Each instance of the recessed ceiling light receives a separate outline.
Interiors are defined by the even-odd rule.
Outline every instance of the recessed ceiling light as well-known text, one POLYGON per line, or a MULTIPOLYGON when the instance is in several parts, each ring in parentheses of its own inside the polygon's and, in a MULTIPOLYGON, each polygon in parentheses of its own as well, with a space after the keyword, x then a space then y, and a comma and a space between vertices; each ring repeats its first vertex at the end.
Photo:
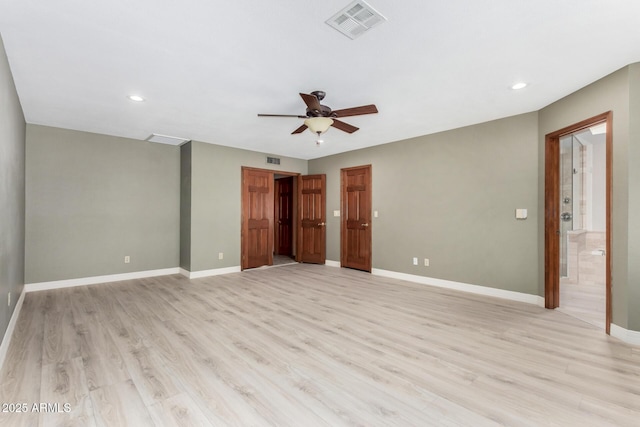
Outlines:
POLYGON ((142 97, 138 95, 129 95, 128 98, 133 101, 138 102, 142 102, 146 100, 142 97))
POLYGON ((510 87, 514 90, 519 90, 525 88, 527 85, 527 83, 523 82, 518 82, 520 83, 516 83, 510 87))

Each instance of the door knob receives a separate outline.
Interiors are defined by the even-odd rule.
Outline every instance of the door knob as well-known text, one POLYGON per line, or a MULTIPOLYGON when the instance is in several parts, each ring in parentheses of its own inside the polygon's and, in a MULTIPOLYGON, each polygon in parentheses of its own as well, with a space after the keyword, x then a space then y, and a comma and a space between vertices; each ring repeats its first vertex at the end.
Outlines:
POLYGON ((367 227, 370 225, 367 223, 365 223, 360 225, 363 227, 367 227))
POLYGON ((321 222, 321 223, 316 224, 319 226, 325 226, 325 222, 321 222))

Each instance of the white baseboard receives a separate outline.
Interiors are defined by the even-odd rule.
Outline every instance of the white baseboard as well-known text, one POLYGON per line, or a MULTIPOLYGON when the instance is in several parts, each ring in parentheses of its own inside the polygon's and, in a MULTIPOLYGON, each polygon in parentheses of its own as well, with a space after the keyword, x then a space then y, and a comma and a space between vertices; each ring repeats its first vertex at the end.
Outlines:
POLYGON ((235 267, 220 268, 218 269, 204 270, 192 272, 184 269, 180 269, 180 273, 186 277, 190 279, 194 279, 207 277, 220 275, 241 272, 241 266, 233 266, 235 267))
POLYGON ((373 268, 371 274, 385 277, 408 281, 421 284, 472 293, 532 304, 544 307, 544 298, 539 296, 517 292, 476 285, 422 276, 396 272, 373 268))
POLYGON ((611 322, 610 329, 610 335, 625 342, 629 344, 636 345, 640 345, 640 331, 628 330, 612 323, 611 322))
MULTIPOLYGON (((241 272, 242 270, 240 266, 233 266, 235 267, 220 268, 218 269, 204 270, 192 272, 182 268, 179 269, 180 274, 190 279, 194 279, 220 275, 241 272)), ((340 268, 341 266, 339 261, 326 260, 325 265, 332 267, 340 268)), ((267 267, 273 267, 272 265, 267 267)))
POLYGON ((25 291, 24 288, 17 302, 10 320, 1 343, 0 346, 0 370, 1 372, 9 347, 10 343, 23 303, 25 295, 25 291))
POLYGON ((180 274, 180 268, 171 268, 155 270, 151 270, 110 275, 97 276, 82 278, 25 284, 24 288, 24 292, 31 292, 64 288, 70 287, 90 285, 136 279, 176 274, 180 274))

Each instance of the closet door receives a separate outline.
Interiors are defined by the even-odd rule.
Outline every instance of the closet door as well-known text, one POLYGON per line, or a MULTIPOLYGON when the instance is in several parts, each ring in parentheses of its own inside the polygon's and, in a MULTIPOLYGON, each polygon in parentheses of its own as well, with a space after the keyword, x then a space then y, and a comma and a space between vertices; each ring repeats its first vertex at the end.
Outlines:
POLYGON ((326 259, 326 175, 310 175, 308 176, 300 176, 298 183, 298 229, 297 262, 324 264, 326 259))
POLYGON ((272 172, 248 168, 242 168, 242 234, 241 238, 242 254, 242 269, 252 268, 273 264, 274 210, 274 176, 272 172))

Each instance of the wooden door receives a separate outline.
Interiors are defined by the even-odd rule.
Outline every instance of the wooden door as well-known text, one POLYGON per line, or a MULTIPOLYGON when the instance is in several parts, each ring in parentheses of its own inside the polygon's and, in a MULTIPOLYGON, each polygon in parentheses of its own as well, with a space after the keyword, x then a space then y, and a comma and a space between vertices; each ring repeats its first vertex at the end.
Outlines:
POLYGON ((353 168, 341 169, 341 176, 341 266, 371 272, 372 259, 371 238, 372 234, 371 219, 371 165, 353 168))
POLYGON ((275 184, 275 254, 280 255, 292 256, 293 224, 293 177, 276 179, 275 184))
POLYGON ((326 175, 310 175, 308 176, 300 176, 298 182, 298 243, 296 249, 296 260, 299 262, 324 264, 326 260, 326 175))
POLYGON ((242 191, 242 234, 241 238, 242 254, 242 269, 259 267, 265 265, 271 265, 273 261, 273 250, 274 186, 274 176, 272 172, 248 168, 243 168, 242 191))

